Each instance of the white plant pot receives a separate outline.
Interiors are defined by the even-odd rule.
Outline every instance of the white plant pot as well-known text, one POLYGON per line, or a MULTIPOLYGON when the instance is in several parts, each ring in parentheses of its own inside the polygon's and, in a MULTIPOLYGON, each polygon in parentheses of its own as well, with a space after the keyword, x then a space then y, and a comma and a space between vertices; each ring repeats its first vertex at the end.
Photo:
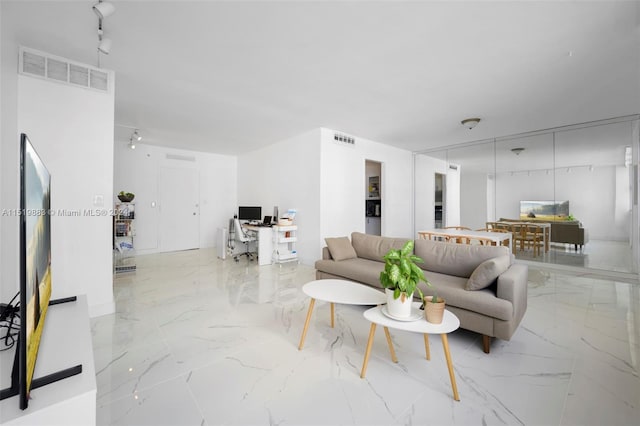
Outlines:
POLYGON ((411 316, 412 311, 411 311, 413 299, 413 295, 408 296, 401 294, 398 299, 394 299, 394 291, 389 289, 384 289, 387 296, 387 310, 390 315, 396 317, 403 318, 407 318, 411 316))

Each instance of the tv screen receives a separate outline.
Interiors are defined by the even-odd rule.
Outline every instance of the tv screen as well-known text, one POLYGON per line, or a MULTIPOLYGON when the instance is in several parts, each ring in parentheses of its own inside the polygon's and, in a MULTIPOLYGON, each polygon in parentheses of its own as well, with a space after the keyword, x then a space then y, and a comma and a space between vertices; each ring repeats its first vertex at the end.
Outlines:
POLYGON ((520 219, 530 219, 555 220, 565 220, 569 214, 569 201, 520 201, 520 219))
POLYGON ((261 221, 262 217, 261 207, 252 207, 240 206, 238 213, 238 220, 254 220, 261 221))
POLYGON ((51 293, 51 235, 50 210, 50 174, 25 134, 21 134, 20 165, 20 309, 21 324, 19 343, 19 382, 20 408, 25 409, 28 404, 28 399, 46 315, 51 293))

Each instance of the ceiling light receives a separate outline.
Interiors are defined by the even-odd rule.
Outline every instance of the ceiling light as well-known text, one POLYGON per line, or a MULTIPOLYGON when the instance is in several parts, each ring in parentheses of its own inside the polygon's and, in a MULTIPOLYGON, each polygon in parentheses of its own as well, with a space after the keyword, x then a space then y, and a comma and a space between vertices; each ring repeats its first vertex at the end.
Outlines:
POLYGON ((526 148, 519 147, 517 148, 512 148, 511 151, 516 155, 520 155, 525 149, 526 148))
POLYGON ((142 140, 142 136, 139 134, 137 129, 136 128, 132 136, 132 139, 135 139, 136 141, 140 141, 142 140))
POLYGON ((112 43, 111 39, 102 37, 99 37, 99 42, 98 49, 101 53, 109 55, 111 49, 112 43))
POLYGON ((469 118, 461 121, 461 124, 467 128, 469 129, 473 129, 480 121, 480 118, 469 118))
POLYGON ((109 16, 114 13, 115 9, 115 7, 112 3, 104 1, 105 2, 101 1, 100 2, 94 5, 93 8, 94 11, 100 19, 103 19, 109 16))
POLYGON ((130 141, 128 145, 130 149, 134 149, 136 148, 136 144, 135 146, 133 135, 130 139, 130 141))

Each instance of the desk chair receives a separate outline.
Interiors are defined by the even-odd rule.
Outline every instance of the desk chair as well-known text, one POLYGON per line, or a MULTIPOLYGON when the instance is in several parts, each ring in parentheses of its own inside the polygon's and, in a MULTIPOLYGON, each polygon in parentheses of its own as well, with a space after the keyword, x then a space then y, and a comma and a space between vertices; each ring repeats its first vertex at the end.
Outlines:
POLYGON ((241 225, 239 219, 234 219, 235 236, 235 240, 242 243, 246 249, 244 252, 234 255, 234 260, 239 263, 239 256, 247 256, 248 260, 253 260, 253 253, 249 251, 249 244, 257 240, 257 238, 244 230, 241 225))

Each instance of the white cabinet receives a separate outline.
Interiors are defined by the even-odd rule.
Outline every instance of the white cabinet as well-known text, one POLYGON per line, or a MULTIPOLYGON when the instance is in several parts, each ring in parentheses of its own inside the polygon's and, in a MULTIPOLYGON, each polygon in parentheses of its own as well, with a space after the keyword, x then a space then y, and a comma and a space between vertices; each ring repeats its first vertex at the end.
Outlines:
POLYGON ((125 272, 136 271, 134 244, 133 238, 135 234, 135 205, 132 203, 124 203, 116 204, 115 209, 113 229, 114 265, 116 273, 125 272))
POLYGON ((295 247, 297 240, 297 225, 290 225, 286 226, 273 226, 273 263, 281 263, 293 261, 298 261, 297 251, 295 247))

